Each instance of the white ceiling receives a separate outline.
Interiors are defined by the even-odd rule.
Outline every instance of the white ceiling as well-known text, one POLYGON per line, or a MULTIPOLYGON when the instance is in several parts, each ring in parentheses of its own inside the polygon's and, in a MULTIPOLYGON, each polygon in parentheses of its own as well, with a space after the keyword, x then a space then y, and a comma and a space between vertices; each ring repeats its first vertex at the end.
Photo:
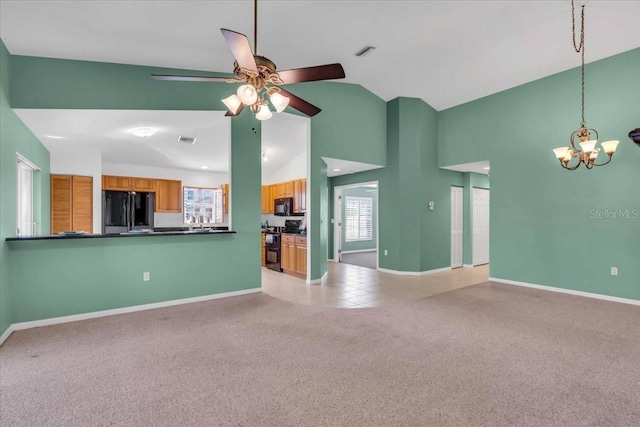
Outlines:
MULTIPOLYGON (((50 151, 88 148, 99 149, 102 153, 102 162, 121 163, 199 170, 205 164, 210 172, 229 172, 230 120, 222 111, 151 111, 129 110, 78 110, 14 109, 16 113, 25 124, 50 151), (158 130, 153 136, 142 138, 132 135, 131 130, 140 127, 151 127, 158 130), (177 143, 179 136, 195 137, 197 141, 193 145, 177 143)), ((262 149, 269 155, 269 162, 263 162, 263 168, 269 173, 281 168, 307 148, 309 118, 282 113, 275 115, 262 125, 262 149)))
POLYGON ((384 167, 384 166, 352 161, 345 160, 326 157, 321 157, 327 165, 327 176, 332 177, 350 174, 384 167))
POLYGON ((445 169, 462 172, 472 172, 480 174, 489 175, 490 169, 490 161, 481 161, 477 162, 463 164, 453 165, 442 168, 445 169))
MULTIPOLYGON (((571 44, 570 0, 472 1, 387 1, 259 0, 258 53, 268 56, 284 69, 339 62, 344 66, 348 82, 361 84, 385 100, 401 96, 422 98, 438 111, 577 66, 581 63, 571 44), (358 59, 353 54, 367 44, 377 47, 371 54, 358 59)), ((12 54, 64 58, 227 72, 231 72, 233 59, 218 29, 225 27, 246 34, 253 41, 253 1, 164 0, 160 1, 0 0, 0 36, 12 54)), ((586 58, 589 62, 640 47, 640 0, 587 0, 586 58)))

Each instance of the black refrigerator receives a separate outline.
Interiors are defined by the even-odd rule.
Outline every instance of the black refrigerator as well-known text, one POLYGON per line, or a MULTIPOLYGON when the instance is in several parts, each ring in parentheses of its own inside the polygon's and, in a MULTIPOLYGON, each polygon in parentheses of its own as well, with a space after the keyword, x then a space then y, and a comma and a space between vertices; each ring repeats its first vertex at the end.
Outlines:
POLYGON ((132 230, 141 230, 145 229, 153 230, 154 224, 155 194, 150 192, 105 191, 104 190, 102 196, 103 218, 103 234, 116 234, 129 232, 132 230))

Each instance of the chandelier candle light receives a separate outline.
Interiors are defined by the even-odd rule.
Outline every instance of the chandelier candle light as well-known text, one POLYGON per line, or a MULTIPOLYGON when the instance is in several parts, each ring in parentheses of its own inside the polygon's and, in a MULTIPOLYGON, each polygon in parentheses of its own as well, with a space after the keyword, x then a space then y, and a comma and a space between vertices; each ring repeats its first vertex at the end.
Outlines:
POLYGON ((581 53, 581 73, 582 83, 581 87, 582 105, 582 120, 579 128, 571 134, 570 139, 571 147, 560 147, 553 150, 562 167, 568 170, 575 170, 583 163, 587 169, 591 169, 595 166, 602 166, 610 163, 611 159, 617 148, 619 141, 615 140, 608 141, 601 143, 602 148, 596 146, 598 142, 598 132, 594 129, 588 128, 585 119, 585 59, 584 6, 582 6, 581 15, 581 25, 580 42, 576 44, 575 31, 575 22, 574 1, 572 0, 572 20, 573 42, 574 48, 577 53, 581 53), (601 151, 604 151, 609 158, 603 163, 596 163, 597 157, 601 151), (591 133, 595 133, 595 139, 591 139, 591 133), (579 160, 570 164, 573 158, 579 160), (575 145, 578 140, 579 148, 575 145))

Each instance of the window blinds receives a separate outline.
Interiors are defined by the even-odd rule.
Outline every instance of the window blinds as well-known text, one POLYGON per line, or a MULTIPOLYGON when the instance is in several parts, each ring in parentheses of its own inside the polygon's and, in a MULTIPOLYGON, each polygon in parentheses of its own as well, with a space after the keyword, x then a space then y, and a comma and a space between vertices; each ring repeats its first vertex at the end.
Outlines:
POLYGON ((345 211, 346 215, 345 224, 345 241, 361 241, 372 240, 372 225, 373 203, 373 199, 365 197, 353 197, 347 196, 345 200, 345 211))

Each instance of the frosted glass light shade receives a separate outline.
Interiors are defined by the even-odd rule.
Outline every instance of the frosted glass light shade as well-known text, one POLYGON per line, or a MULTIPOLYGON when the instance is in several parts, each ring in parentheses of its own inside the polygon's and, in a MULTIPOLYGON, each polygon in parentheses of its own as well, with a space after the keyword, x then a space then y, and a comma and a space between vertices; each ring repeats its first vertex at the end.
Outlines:
POLYGON ((255 117, 259 120, 267 120, 271 118, 272 114, 267 105, 262 105, 255 117))
POLYGON ((553 150, 553 151, 557 158, 558 159, 563 159, 566 155, 569 150, 569 147, 559 147, 553 150))
POLYGON ((563 161, 568 162, 572 159, 572 154, 571 156, 572 151, 568 149, 565 154, 563 158, 563 161))
POLYGON ((589 158, 591 159, 589 160, 595 161, 600 151, 600 148, 595 148, 591 153, 589 158))
POLYGON ((602 146, 604 150, 607 155, 612 155, 616 150, 619 143, 619 141, 617 140, 612 140, 610 141, 606 141, 602 143, 602 146))
POLYGON ((258 94, 253 86, 246 84, 248 85, 243 85, 239 87, 237 91, 237 95, 243 104, 249 106, 255 104, 258 98, 258 94))
POLYGON ((222 101, 231 113, 236 114, 238 114, 238 112, 241 106, 242 106, 242 102, 239 97, 235 94, 234 94, 230 96, 222 100, 222 101))
POLYGON ((288 106, 289 102, 289 98, 282 95, 278 92, 274 92, 274 93, 270 95, 270 99, 274 107, 278 113, 280 113, 288 106))
POLYGON ((580 145, 584 153, 589 153, 593 151, 597 142, 597 140, 587 140, 589 141, 580 142, 580 145))

